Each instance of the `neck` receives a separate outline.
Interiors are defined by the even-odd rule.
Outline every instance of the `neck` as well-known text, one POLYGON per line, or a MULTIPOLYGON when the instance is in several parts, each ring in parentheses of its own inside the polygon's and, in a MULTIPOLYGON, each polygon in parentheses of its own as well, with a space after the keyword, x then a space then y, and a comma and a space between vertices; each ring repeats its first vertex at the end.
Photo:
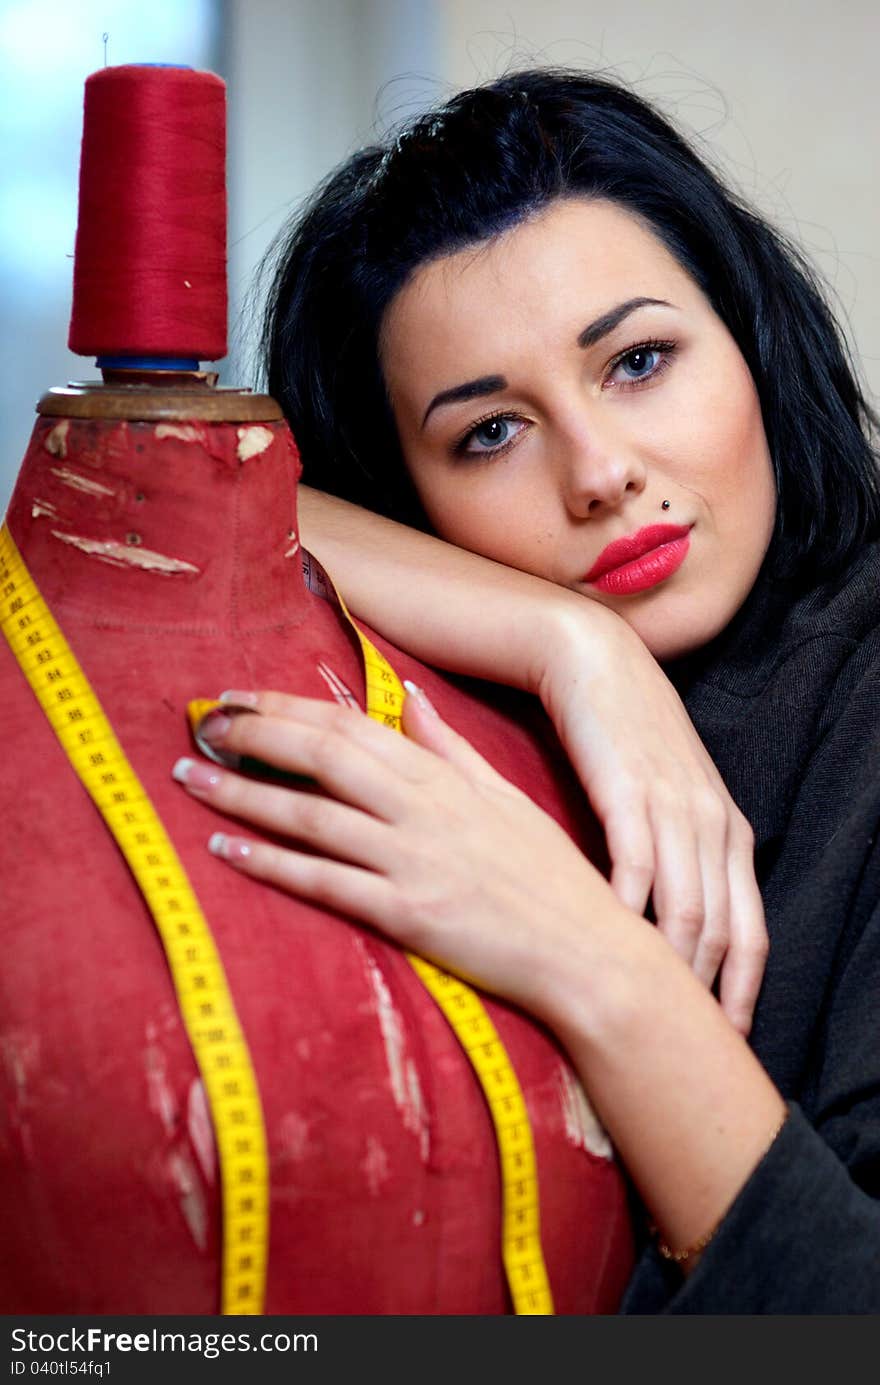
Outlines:
POLYGON ((312 598, 303 584, 296 521, 296 480, 300 466, 292 437, 284 423, 145 422, 51 417, 38 419, 7 514, 10 531, 31 573, 53 611, 100 625, 182 630, 231 636, 299 624, 306 618, 312 598))

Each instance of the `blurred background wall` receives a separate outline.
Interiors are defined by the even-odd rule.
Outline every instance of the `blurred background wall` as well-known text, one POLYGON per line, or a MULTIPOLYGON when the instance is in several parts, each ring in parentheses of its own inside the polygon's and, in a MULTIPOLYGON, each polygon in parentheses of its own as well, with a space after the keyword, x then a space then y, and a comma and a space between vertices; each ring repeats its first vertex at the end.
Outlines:
POLYGON ((238 384, 254 383, 254 273, 275 233, 315 182, 348 153, 423 105, 512 68, 548 61, 603 71, 633 85, 688 131, 731 181, 805 248, 828 282, 874 401, 880 401, 880 194, 877 182, 879 7, 876 0, 849 0, 834 10, 823 0, 690 0, 632 0, 615 8, 600 0, 148 0, 0 0, 0 511, 5 506, 30 432, 35 401, 47 386, 95 376, 94 363, 66 352, 83 84, 87 74, 104 64, 104 33, 109 63, 171 61, 212 68, 228 82, 231 332, 223 379, 238 384))

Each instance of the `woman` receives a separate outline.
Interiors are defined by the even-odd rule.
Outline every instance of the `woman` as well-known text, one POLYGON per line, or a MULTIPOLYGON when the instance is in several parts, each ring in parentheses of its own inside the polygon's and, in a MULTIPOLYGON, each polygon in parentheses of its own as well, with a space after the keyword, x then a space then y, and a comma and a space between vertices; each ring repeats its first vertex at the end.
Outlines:
MULTIPOLYGON (((564 1042, 659 1232, 639 1266, 624 1305, 631 1312, 812 1312, 880 1310, 880 1055, 873 990, 880 977, 880 625, 877 470, 864 431, 869 416, 827 309, 795 254, 727 191, 658 115, 622 88, 578 74, 532 71, 462 94, 385 149, 358 154, 320 190, 288 245, 271 314, 270 388, 285 406, 302 450, 306 479, 521 571, 484 570, 469 554, 450 560, 451 610, 437 610, 445 559, 428 546, 429 592, 382 598, 377 580, 357 575, 358 610, 416 653, 470 671, 510 679, 541 693, 603 819, 615 868, 609 884, 556 828, 456 737, 413 689, 405 710, 406 739, 338 709, 270 693, 229 694, 261 714, 208 723, 215 745, 315 776, 330 796, 325 804, 223 773, 209 795, 214 806, 306 845, 307 852, 223 834, 211 848, 240 870, 342 909, 530 1010, 564 1042), (645 651, 662 661, 751 830, 713 794, 714 829, 688 834, 670 792, 647 789, 631 836, 613 786, 615 755, 628 773, 637 759, 623 743, 680 738, 703 795, 710 779, 687 738, 673 697, 645 651), (750 834, 772 947, 747 1046, 754 964, 728 981, 727 1014, 698 979, 713 979, 719 960, 717 919, 756 937, 750 834), (623 733, 603 704, 617 699, 635 718, 623 733), (666 936, 641 918, 648 887, 666 936), (616 744, 610 755, 595 749, 603 716, 616 744), (540 610, 559 652, 539 652, 540 610), (661 688, 656 730, 639 724, 661 688)), ((331 510, 316 545, 336 573, 344 523, 331 510)))

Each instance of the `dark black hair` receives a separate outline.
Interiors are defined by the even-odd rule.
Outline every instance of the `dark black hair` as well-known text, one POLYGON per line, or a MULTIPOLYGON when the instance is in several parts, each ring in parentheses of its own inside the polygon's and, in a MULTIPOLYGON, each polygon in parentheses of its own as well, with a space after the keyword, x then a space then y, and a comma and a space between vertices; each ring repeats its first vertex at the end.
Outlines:
POLYGON ((582 72, 535 68, 460 93, 410 124, 391 142, 359 151, 321 185, 283 238, 264 323, 267 388, 284 408, 301 451, 304 481, 390 516, 425 523, 404 466, 379 364, 378 339, 386 309, 413 270, 428 261, 493 237, 559 197, 605 197, 641 218, 696 281, 738 344, 756 384, 778 487, 777 545, 803 573, 828 574, 839 568, 862 542, 880 533, 879 470, 868 438, 875 421, 861 392, 841 333, 813 272, 800 252, 735 196, 660 114, 624 86, 582 72))

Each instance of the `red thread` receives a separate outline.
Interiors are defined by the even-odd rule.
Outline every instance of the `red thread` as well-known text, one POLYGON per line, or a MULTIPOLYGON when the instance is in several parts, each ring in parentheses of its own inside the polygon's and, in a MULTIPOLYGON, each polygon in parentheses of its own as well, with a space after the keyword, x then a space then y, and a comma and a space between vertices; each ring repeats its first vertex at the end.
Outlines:
POLYGON ((225 83, 215 74, 184 69, 129 65, 103 69, 86 79, 72 310, 69 337, 70 350, 83 355, 158 356, 214 361, 227 354, 225 145, 225 83))

